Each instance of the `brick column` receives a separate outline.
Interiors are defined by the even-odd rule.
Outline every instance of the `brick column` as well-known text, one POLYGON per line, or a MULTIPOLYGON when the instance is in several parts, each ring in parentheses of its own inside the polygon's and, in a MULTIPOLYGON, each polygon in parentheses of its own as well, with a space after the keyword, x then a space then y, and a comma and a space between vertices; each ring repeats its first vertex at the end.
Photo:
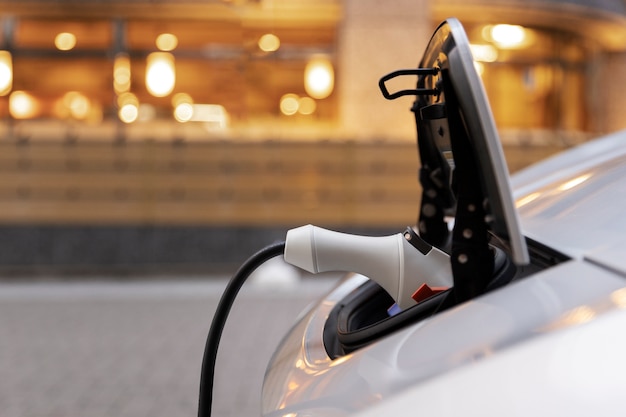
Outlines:
MULTIPOLYGON (((337 91, 339 98, 339 117, 342 133, 346 138, 370 139, 415 140, 415 126, 409 109, 413 101, 412 97, 403 97, 395 101, 387 101, 381 95, 378 88, 378 81, 380 77, 396 69, 416 67, 434 28, 430 18, 427 0, 405 0, 390 2, 379 0, 344 0, 344 19, 340 28, 337 91)), ((415 78, 403 83, 404 87, 414 86, 415 78)))

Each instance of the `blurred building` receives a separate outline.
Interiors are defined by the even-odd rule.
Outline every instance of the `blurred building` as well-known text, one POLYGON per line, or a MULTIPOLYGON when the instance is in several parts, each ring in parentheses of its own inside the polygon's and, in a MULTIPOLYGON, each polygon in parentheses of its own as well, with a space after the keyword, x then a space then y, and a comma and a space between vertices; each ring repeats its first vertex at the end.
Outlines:
POLYGON ((177 264, 193 265, 232 260, 232 248, 256 248, 268 239, 281 238, 286 228, 306 223, 374 231, 394 230, 415 222, 419 197, 414 125, 409 111, 410 99, 387 102, 378 94, 377 79, 397 68, 415 67, 436 24, 450 15, 458 17, 465 27, 496 118, 512 171, 539 158, 599 134, 626 128, 620 109, 626 104, 626 4, 621 1, 422 0, 387 2, 368 0, 92 0, 86 1, 0 0, 0 264, 12 266, 177 264))

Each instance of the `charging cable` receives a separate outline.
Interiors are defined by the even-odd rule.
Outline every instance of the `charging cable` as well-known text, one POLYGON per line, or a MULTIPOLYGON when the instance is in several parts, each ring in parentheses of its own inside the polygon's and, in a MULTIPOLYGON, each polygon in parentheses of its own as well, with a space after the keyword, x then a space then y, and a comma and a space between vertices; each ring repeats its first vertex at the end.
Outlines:
POLYGON ((211 414, 215 369, 218 347, 224 327, 225 323, 237 294, 248 277, 261 265, 265 262, 274 257, 284 253, 285 246, 285 242, 281 242, 268 246, 252 256, 238 269, 229 282, 219 302, 211 324, 206 343, 201 370, 198 413, 198 417, 210 417, 211 414))
POLYGON ((270 245, 253 255, 238 269, 229 282, 219 302, 211 324, 205 347, 201 371, 198 417, 211 417, 211 412, 217 351, 225 323, 237 294, 248 277, 262 264, 272 258, 283 254, 286 262, 312 273, 335 271, 343 271, 359 273, 376 282, 392 296, 402 310, 419 302, 411 296, 424 284, 439 287, 452 287, 452 274, 448 255, 424 241, 410 227, 403 233, 381 237, 370 237, 341 233, 310 225, 288 230, 286 241, 270 245))

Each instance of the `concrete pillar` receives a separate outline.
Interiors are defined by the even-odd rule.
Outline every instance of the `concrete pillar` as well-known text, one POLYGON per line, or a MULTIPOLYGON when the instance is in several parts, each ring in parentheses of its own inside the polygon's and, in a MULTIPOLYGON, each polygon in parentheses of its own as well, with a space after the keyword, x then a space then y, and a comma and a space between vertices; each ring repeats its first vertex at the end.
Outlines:
MULTIPOLYGON (((344 0, 344 19, 340 28, 338 73, 341 78, 337 80, 337 93, 339 97, 339 121, 343 136, 347 138, 364 139, 415 140, 416 135, 413 117, 409 110, 413 101, 412 97, 403 97, 393 101, 388 101, 383 98, 378 89, 378 81, 380 77, 396 69, 416 67, 434 28, 430 15, 427 0, 400 0, 391 2, 380 0, 344 0)), ((405 88, 415 87, 416 78, 410 77, 401 85, 405 88)))

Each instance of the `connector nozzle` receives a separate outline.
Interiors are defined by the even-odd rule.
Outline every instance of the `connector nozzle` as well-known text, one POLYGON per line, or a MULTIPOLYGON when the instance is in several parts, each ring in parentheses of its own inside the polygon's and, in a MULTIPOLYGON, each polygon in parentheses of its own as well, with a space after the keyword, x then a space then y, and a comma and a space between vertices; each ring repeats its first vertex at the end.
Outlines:
POLYGON ((379 237, 361 236, 336 232, 310 225, 288 230, 284 258, 286 262, 312 273, 335 271, 357 272, 376 282, 389 293, 403 310, 416 303, 410 296, 424 283, 433 286, 452 286, 452 274, 448 255, 433 246, 428 253, 421 252, 408 242, 402 234, 379 237))

